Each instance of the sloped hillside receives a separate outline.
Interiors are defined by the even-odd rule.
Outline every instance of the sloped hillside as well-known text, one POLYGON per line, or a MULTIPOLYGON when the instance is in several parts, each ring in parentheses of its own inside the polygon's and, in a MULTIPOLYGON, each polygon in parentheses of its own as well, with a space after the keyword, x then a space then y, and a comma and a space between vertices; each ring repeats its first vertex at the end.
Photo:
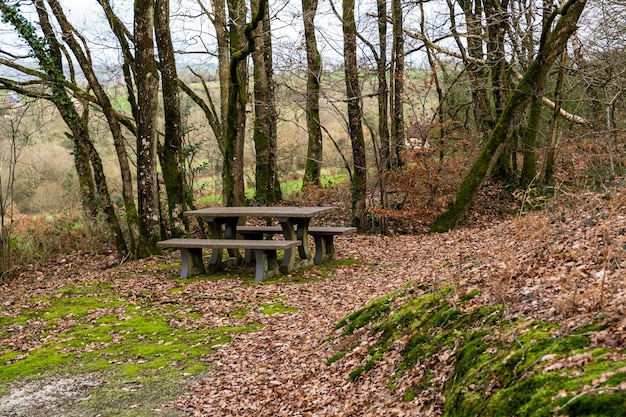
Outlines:
POLYGON ((336 353, 329 360, 336 368, 350 368, 349 378, 356 384, 365 383, 371 375, 385 380, 388 388, 410 406, 402 406, 429 415, 470 416, 476 415, 503 416, 593 415, 622 416, 626 405, 626 372, 623 268, 626 264, 626 200, 621 189, 603 193, 590 193, 574 196, 563 196, 541 211, 484 229, 469 228, 441 236, 427 236, 417 244, 401 263, 414 277, 406 287, 375 300, 337 323, 334 342, 336 353))

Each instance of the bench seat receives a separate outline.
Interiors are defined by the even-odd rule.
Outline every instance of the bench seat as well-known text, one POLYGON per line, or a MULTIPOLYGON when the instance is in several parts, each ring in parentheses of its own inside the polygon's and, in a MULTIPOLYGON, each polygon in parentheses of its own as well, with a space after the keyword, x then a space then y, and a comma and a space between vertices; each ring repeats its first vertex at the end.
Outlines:
MULTIPOLYGON (((300 246, 302 242, 295 240, 252 240, 230 239, 205 239, 183 238, 174 238, 167 240, 158 242, 157 246, 161 248, 172 248, 180 250, 182 259, 180 277, 184 279, 192 275, 203 274, 205 271, 202 255, 202 248, 209 248, 214 250, 229 249, 243 249, 252 251, 255 255, 256 265, 255 281, 261 281, 276 274, 278 270, 277 257, 277 250, 284 250, 300 246)), ((216 268, 220 265, 212 265, 216 268)))
MULTIPOLYGON (((308 234, 314 238, 316 247, 314 262, 317 265, 321 264, 324 259, 334 259, 335 254, 334 241, 334 236, 354 233, 357 231, 356 227, 340 227, 312 226, 308 228, 308 234)), ((271 236, 277 234, 282 234, 282 228, 279 226, 237 226, 237 232, 245 239, 262 240, 265 235, 271 236)))

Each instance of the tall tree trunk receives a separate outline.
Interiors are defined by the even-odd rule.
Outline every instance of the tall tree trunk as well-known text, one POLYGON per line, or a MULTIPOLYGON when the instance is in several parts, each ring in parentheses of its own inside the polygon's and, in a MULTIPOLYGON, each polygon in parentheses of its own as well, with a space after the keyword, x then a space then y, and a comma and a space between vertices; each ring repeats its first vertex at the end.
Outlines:
POLYGON ((522 172, 520 178, 520 186, 524 188, 528 187, 535 181, 537 160, 536 151, 537 136, 540 128, 541 120, 541 112, 543 105, 541 95, 544 86, 539 86, 539 92, 533 95, 530 104, 528 118, 526 125, 522 130, 521 141, 521 148, 523 159, 522 172))
POLYGON ((302 6, 307 62, 307 76, 306 111, 308 138, 307 158, 303 180, 303 189, 308 184, 320 185, 322 154, 322 133, 320 119, 320 109, 319 105, 320 93, 320 80, 322 69, 322 64, 321 57, 318 50, 314 23, 318 2, 317 0, 302 0, 302 6))
POLYGON ((393 150, 394 160, 392 165, 397 167, 402 165, 401 150, 403 149, 405 136, 404 107, 403 93, 404 87, 404 72, 405 68, 403 26, 403 17, 401 0, 392 0, 393 41, 392 48, 393 73, 392 122, 392 130, 393 150))
POLYGON ((246 60, 250 52, 246 53, 242 52, 246 42, 244 31, 244 27, 246 20, 246 5, 244 0, 228 0, 228 35, 230 52, 227 109, 227 122, 225 126, 225 151, 222 176, 224 201, 226 206, 245 206, 245 188, 243 172, 243 156, 245 133, 247 95, 248 89, 248 74, 246 60))
MULTIPOLYGON (((520 185, 525 188, 530 186, 535 180, 537 174, 536 169, 537 163, 536 146, 541 124, 541 112, 543 105, 543 93, 545 89, 546 79, 542 84, 538 86, 537 91, 533 96, 530 105, 528 119, 526 127, 522 131, 522 149, 523 163, 522 172, 520 178, 520 185)), ((553 11, 553 4, 551 0, 544 0, 543 11, 543 25, 547 25, 551 23, 550 16, 553 11)))
POLYGON ((241 0, 229 0, 229 39, 230 51, 227 118, 224 151, 224 161, 222 175, 224 201, 227 206, 245 206, 245 193, 243 177, 243 148, 245 133, 245 108, 247 101, 247 73, 245 61, 255 48, 255 38, 253 32, 264 17, 267 0, 259 0, 259 8, 253 12, 252 22, 245 24, 246 11, 245 2, 241 0))
POLYGON ((136 67, 137 97, 138 110, 137 117, 137 184, 140 236, 140 243, 138 249, 140 258, 156 252, 156 243, 160 237, 160 217, 156 163, 156 118, 158 99, 158 89, 159 81, 156 61, 154 55, 154 0, 136 0, 134 6, 135 62, 136 67))
POLYGON ((555 89, 555 107, 553 111, 549 130, 550 134, 550 143, 547 151, 544 165, 542 181, 543 185, 549 186, 553 186, 553 178, 556 155, 558 146, 560 113, 563 99, 563 89, 565 70, 565 66, 567 59, 567 54, 564 50, 561 56, 561 64, 559 68, 555 89))
POLYGON ((456 29, 457 25, 453 1, 448 0, 452 31, 455 40, 463 58, 464 66, 469 78, 472 98, 472 107, 475 126, 478 132, 485 132, 493 127, 494 119, 492 108, 488 95, 488 81, 487 68, 479 63, 484 60, 484 28, 482 24, 482 0, 460 0, 459 4, 464 13, 467 24, 467 48, 456 29))
POLYGON ((365 213, 366 209, 367 171, 364 137, 362 123, 362 103, 358 74, 356 47, 356 26, 354 12, 355 4, 354 0, 343 0, 342 6, 343 10, 343 20, 344 56, 348 113, 348 128, 351 141, 354 170, 352 181, 352 225, 362 232, 366 227, 365 213))
POLYGON ((265 16, 262 22, 264 27, 262 39, 264 44, 264 54, 266 77, 268 84, 268 108, 269 118, 268 122, 270 142, 270 148, 268 166, 268 176, 272 182, 269 186, 268 193, 268 203, 275 203, 283 199, 280 180, 278 174, 278 158, 277 154, 278 148, 278 116, 276 98, 276 83, 274 79, 273 54, 272 36, 269 7, 269 4, 265 6, 265 16))
POLYGON ((392 146, 390 142, 389 121, 389 88, 387 80, 387 0, 377 0, 377 14, 379 46, 379 54, 377 62, 377 70, 378 84, 377 93, 378 115, 378 132, 380 140, 381 158, 384 161, 383 166, 387 168, 391 168, 391 152, 392 146))
MULTIPOLYGON (((389 88, 387 78, 387 0, 377 0, 377 14, 379 49, 377 60, 377 82, 378 128, 380 156, 378 160, 378 171, 380 187, 380 204, 382 209, 387 209, 388 203, 387 185, 386 184, 388 171, 391 166, 391 144, 389 128, 389 88)), ((388 228, 387 216, 384 216, 381 220, 380 230, 383 234, 387 234, 388 228)))
MULTIPOLYGON (((222 132, 223 136, 217 139, 224 144, 226 132, 226 125, 228 116, 229 94, 229 88, 231 49, 229 45, 230 41, 228 27, 228 19, 226 13, 226 0, 215 0, 211 2, 213 6, 213 22, 216 33, 216 38, 218 49, 218 70, 220 85, 220 103, 222 132)), ((198 3, 202 5, 203 0, 198 0, 198 3)))
MULTIPOLYGON (((264 205, 276 203, 280 198, 280 185, 277 180, 276 157, 275 99, 271 66, 272 49, 270 31, 269 11, 267 7, 263 20, 255 32, 257 46, 252 53, 254 65, 254 105, 255 117, 253 137, 256 153, 256 188, 255 199, 257 204, 264 205)), ((251 5, 254 10, 258 9, 258 0, 252 0, 251 5)))
MULTIPOLYGON (((493 102, 493 113, 495 117, 491 117, 488 124, 489 128, 493 127, 494 121, 499 118, 506 104, 506 88, 509 84, 506 79, 505 36, 507 32, 508 18, 508 0, 483 0, 484 5, 487 60, 488 71, 490 72, 491 90, 491 102, 493 102)), ((514 183, 516 179, 516 144, 512 141, 503 148, 500 156, 493 169, 493 177, 506 183, 514 183)))
POLYGON ((506 79, 506 73, 507 63, 505 53, 505 34, 507 33, 508 11, 508 6, 509 0, 483 0, 486 26, 487 43, 486 41, 487 59, 488 67, 490 72, 491 86, 495 115, 495 120, 497 120, 502 112, 506 104, 506 90, 509 84, 506 79))
POLYGON ((188 188, 185 182, 183 170, 182 127, 180 104, 178 90, 178 78, 173 45, 170 30, 169 11, 170 13, 169 0, 156 0, 155 29, 159 58, 161 77, 165 124, 164 129, 164 142, 159 153, 164 182, 166 190, 170 231, 172 237, 184 236, 187 226, 182 213, 191 205, 191 195, 187 192, 188 188))
POLYGON ((513 130, 517 127, 533 96, 545 82, 550 69, 571 35, 575 31, 578 20, 586 4, 586 0, 569 0, 560 10, 561 15, 555 28, 549 32, 549 25, 544 25, 544 32, 541 37, 546 41, 541 43, 537 56, 514 91, 497 123, 480 153, 457 191, 455 201, 449 205, 447 211, 438 217, 431 226, 430 230, 434 232, 442 232, 452 229, 461 219, 474 199, 484 180, 492 164, 500 155, 501 149, 510 139, 513 130))

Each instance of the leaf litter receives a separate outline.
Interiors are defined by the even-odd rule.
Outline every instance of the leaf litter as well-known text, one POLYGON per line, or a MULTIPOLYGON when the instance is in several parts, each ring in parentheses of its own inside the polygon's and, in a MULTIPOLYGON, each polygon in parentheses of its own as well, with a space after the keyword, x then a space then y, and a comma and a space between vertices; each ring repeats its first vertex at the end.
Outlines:
MULTIPOLYGON (((235 275, 230 279, 202 279, 185 282, 182 286, 174 280, 176 269, 157 268, 164 263, 176 264, 178 253, 110 268, 113 255, 75 254, 47 270, 31 271, 30 278, 3 285, 5 315, 18 314, 34 297, 41 299, 70 284, 102 282, 112 284, 116 293, 128 294, 137 300, 147 296, 155 305, 173 305, 197 314, 172 320, 174 326, 206 327, 239 326, 254 323, 264 325, 254 332, 233 333, 230 342, 215 346, 205 360, 216 366, 205 377, 190 384, 184 394, 164 406, 189 416, 311 416, 442 415, 443 397, 436 389, 420 391, 412 401, 402 402, 401 390, 389 387, 390 377, 396 372, 406 339, 399 339, 377 364, 353 383, 348 378, 375 340, 369 332, 356 333, 350 341, 333 328, 341 319, 373 300, 409 286, 439 288, 453 285, 458 297, 480 290, 464 309, 504 303, 508 319, 543 320, 559 324, 561 333, 568 334, 600 319, 604 327, 589 336, 596 347, 626 348, 626 321, 624 313, 625 284, 622 272, 626 265, 626 194, 617 189, 604 194, 588 193, 562 196, 548 203, 545 209, 493 224, 490 218, 445 234, 400 236, 359 235, 336 238, 337 259, 356 259, 362 263, 338 264, 326 274, 314 269, 296 273, 313 277, 303 283, 286 277, 266 284, 250 285, 235 275), (328 365, 329 358, 338 352, 343 342, 356 346, 355 351, 328 365), (277 299, 287 310, 263 315, 262 304, 277 299), (245 308, 245 314, 232 314, 245 308)), ((36 323, 10 329, 10 337, 0 342, 0 348, 25 351, 38 345, 36 323)), ((587 355, 573 356, 554 355, 542 359, 543 372, 553 372, 586 365, 587 355)), ((448 360, 454 350, 440 351, 432 370, 443 384, 453 371, 448 360)), ((418 364, 398 381, 401 386, 411 385, 424 375, 424 364, 418 364)), ((621 369, 616 369, 599 376, 589 393, 621 369)), ((618 355, 615 362, 625 359, 618 355)))

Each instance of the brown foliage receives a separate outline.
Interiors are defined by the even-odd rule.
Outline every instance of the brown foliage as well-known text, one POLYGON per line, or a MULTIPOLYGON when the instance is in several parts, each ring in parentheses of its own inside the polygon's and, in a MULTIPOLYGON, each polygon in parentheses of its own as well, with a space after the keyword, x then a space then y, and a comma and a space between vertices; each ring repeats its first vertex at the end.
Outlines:
POLYGON ((476 140, 468 137, 452 123, 448 123, 443 128, 449 131, 443 139, 437 139, 433 137, 439 134, 442 127, 438 126, 431 130, 428 145, 417 148, 408 148, 403 151, 404 165, 398 169, 386 173, 386 180, 388 192, 388 206, 374 205, 370 207, 370 211, 381 217, 385 217, 393 223, 395 230, 416 231, 423 232, 436 216, 442 212, 449 202, 453 200, 456 190, 477 150, 476 140))

